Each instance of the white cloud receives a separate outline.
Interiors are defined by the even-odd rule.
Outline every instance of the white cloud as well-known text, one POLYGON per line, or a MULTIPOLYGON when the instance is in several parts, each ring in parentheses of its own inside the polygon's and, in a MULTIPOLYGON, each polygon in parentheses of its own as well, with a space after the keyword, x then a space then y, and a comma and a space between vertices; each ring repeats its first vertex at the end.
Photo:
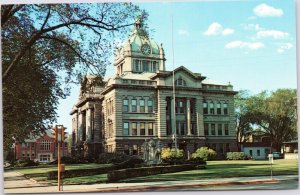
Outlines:
POLYGON ((280 46, 277 50, 278 53, 283 53, 287 50, 291 49, 293 46, 293 44, 289 43, 284 43, 281 45, 280 46))
POLYGON ((242 26, 244 30, 253 30, 258 31, 263 30, 265 29, 258 24, 241 24, 241 26, 242 26))
POLYGON ((222 35, 226 36, 234 33, 236 31, 230 28, 227 28, 222 31, 222 35))
POLYGON ((221 35, 226 36, 234 33, 235 32, 234 29, 229 28, 225 28, 225 30, 222 25, 217 22, 213 22, 215 23, 212 23, 204 33, 204 35, 209 36, 214 36, 221 35))
POLYGON ((189 36, 189 32, 186 30, 180 29, 179 31, 178 29, 178 34, 184 36, 189 36))
POLYGON ((238 41, 235 41, 228 43, 224 46, 229 49, 239 48, 244 49, 242 48, 247 48, 253 50, 259 49, 264 47, 264 44, 260 42, 248 42, 238 41))
POLYGON ((279 17, 283 15, 283 13, 282 9, 278 9, 263 3, 264 4, 261 4, 254 8, 253 11, 255 14, 256 15, 260 17, 279 17))
POLYGON ((275 39, 283 39, 288 37, 289 35, 289 33, 275 30, 266 30, 262 31, 258 31, 257 33, 257 36, 258 38, 271 37, 275 39))

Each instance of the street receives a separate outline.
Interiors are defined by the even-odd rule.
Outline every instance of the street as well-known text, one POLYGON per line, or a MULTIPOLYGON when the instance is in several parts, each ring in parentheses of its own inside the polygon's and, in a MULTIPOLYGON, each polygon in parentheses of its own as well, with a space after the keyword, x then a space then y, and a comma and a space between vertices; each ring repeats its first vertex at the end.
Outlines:
MULTIPOLYGON (((284 189, 284 190, 297 188, 299 183, 297 175, 288 175, 284 176, 274 176, 272 181, 270 177, 254 177, 226 178, 215 180, 201 180, 179 181, 166 181, 160 182, 138 183, 116 183, 102 184, 80 185, 67 185, 63 187, 63 192, 130 192, 163 191, 196 191, 235 190, 265 190, 284 189)), ((4 193, 45 193, 58 192, 58 187, 44 183, 39 183, 33 180, 27 179, 21 174, 14 171, 6 171, 4 174, 4 193)))

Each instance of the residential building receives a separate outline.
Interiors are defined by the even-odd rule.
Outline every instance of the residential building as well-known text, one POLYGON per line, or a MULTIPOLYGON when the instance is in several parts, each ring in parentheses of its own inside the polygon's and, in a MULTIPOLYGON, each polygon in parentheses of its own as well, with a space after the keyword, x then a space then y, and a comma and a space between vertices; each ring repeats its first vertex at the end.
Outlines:
POLYGON ((74 106, 71 112, 72 118, 73 152, 82 151, 85 156, 93 156, 105 152, 119 152, 134 155, 142 155, 144 151, 144 142, 151 139, 158 140, 165 147, 175 147, 175 138, 179 148, 183 150, 189 155, 201 146, 207 146, 217 151, 220 156, 229 151, 236 151, 236 136, 234 118, 234 96, 237 92, 233 91, 233 85, 212 81, 199 73, 195 73, 182 66, 168 72, 165 67, 166 60, 163 46, 150 39, 144 31, 141 21, 137 20, 131 36, 118 51, 115 57, 114 65, 116 69, 116 75, 111 77, 101 85, 93 86, 91 84, 95 78, 90 76, 86 77, 82 85, 79 100, 74 106))

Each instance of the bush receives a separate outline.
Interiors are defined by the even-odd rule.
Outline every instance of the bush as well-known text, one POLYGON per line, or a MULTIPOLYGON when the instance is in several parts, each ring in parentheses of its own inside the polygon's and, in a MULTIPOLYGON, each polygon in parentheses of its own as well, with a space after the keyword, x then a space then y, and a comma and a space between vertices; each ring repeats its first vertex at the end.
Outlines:
POLYGON ((177 149, 177 153, 175 149, 165 148, 163 148, 161 154, 161 158, 163 161, 164 162, 171 164, 179 164, 184 162, 184 151, 182 150, 177 149))
POLYGON ((197 158, 201 159, 205 161, 209 160, 213 160, 216 156, 217 154, 214 150, 210 149, 207 147, 200 147, 202 148, 198 148, 195 153, 192 154, 192 158, 194 159, 198 159, 197 158))
POLYGON ((108 164, 113 163, 111 164, 116 164, 127 161, 128 160, 131 158, 130 156, 125 154, 119 153, 102 153, 104 154, 100 154, 99 157, 95 162, 101 164, 108 164))
POLYGON ((39 163, 29 159, 30 158, 21 158, 23 159, 19 159, 16 163, 15 166, 18 167, 22 167, 35 166, 39 165, 39 163))
POLYGON ((247 158, 247 156, 243 153, 245 152, 228 152, 227 155, 227 157, 225 157, 229 160, 246 160, 247 158))
POLYGON ((145 162, 144 161, 143 159, 136 158, 132 158, 128 160, 118 164, 116 166, 117 169, 121 169, 132 168, 136 167, 136 165, 139 165, 145 162))

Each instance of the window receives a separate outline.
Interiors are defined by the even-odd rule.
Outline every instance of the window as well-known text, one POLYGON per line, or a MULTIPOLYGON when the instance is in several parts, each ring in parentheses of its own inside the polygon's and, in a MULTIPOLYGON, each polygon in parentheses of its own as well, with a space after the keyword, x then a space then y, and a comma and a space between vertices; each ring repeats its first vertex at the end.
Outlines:
POLYGON ((203 112, 204 114, 208 114, 208 106, 207 102, 203 102, 203 112))
POLYGON ((137 155, 138 153, 138 146, 137 145, 133 145, 132 155, 137 155))
POLYGON ((45 150, 43 151, 47 150, 50 150, 50 146, 51 144, 49 140, 45 140, 41 142, 40 145, 40 150, 45 150))
POLYGON ((134 71, 136 72, 140 72, 140 60, 134 60, 134 71))
POLYGON ((140 108, 140 112, 145 112, 145 100, 144 99, 140 99, 139 102, 140 108))
POLYGON ((228 105, 229 104, 225 103, 223 105, 223 111, 224 115, 227 115, 228 113, 228 105))
POLYGON ((178 100, 177 102, 176 100, 176 113, 179 114, 177 113, 182 114, 184 113, 184 104, 182 100, 178 100))
POLYGON ((108 136, 109 138, 113 137, 113 125, 110 121, 110 123, 108 123, 108 136))
POLYGON ((128 112, 128 99, 123 99, 123 112, 128 112))
POLYGON ((204 134, 206 135, 210 134, 208 133, 209 131, 209 124, 208 123, 204 123, 204 134))
POLYGON ((131 102, 131 112, 136 112, 137 110, 137 100, 136 99, 132 99, 131 102))
POLYGON ((50 161, 50 154, 46 154, 48 155, 40 155, 40 161, 42 162, 46 162, 50 161))
POLYGON ((146 60, 142 61, 143 65, 143 72, 149 72, 149 61, 144 61, 146 60))
POLYGON ((186 134, 185 131, 186 133, 186 128, 184 127, 186 127, 185 123, 180 123, 180 135, 185 135, 186 134))
POLYGON ((156 72, 157 70, 157 63, 158 62, 154 61, 152 63, 152 72, 156 72))
POLYGON ((140 123, 140 135, 145 135, 145 123, 140 123))
POLYGON ((211 124, 211 135, 215 135, 215 124, 211 124))
POLYGON ((129 154, 129 146, 128 145, 124 145, 124 154, 130 155, 129 154))
POLYGON ((217 104, 217 114, 220 115, 221 115, 221 103, 219 101, 217 104))
POLYGON ((250 157, 251 156, 253 155, 253 151, 251 150, 249 150, 250 157))
POLYGON ((131 129, 132 127, 131 131, 132 129, 132 135, 135 136, 137 135, 137 123, 133 122, 135 123, 131 123, 131 129))
POLYGON ((148 112, 153 112, 153 100, 148 100, 148 112))
POLYGON ((153 123, 148 123, 148 135, 154 135, 153 130, 153 123))
POLYGON ((225 135, 229 135, 229 125, 227 124, 224 125, 225 135))
POLYGON ((122 82, 125 84, 129 83, 128 82, 128 80, 122 79, 122 82))
POLYGON ((141 80, 140 79, 139 84, 144 85, 145 83, 145 81, 141 80))
POLYGON ((214 114, 214 103, 212 102, 208 105, 210 105, 210 114, 214 114))
POLYGON ((176 86, 186 86, 186 81, 181 78, 177 79, 175 83, 176 83, 176 86))
POLYGON ((192 123, 191 126, 191 134, 195 135, 196 133, 196 123, 192 123))
POLYGON ((257 150, 257 156, 260 156, 260 150, 257 150))
POLYGON ((124 122, 123 125, 123 135, 129 135, 129 123, 128 122, 124 122))
POLYGON ((222 124, 218 124, 218 135, 222 135, 222 124))
POLYGON ((135 80, 131 80, 131 84, 136 84, 138 82, 135 80))

